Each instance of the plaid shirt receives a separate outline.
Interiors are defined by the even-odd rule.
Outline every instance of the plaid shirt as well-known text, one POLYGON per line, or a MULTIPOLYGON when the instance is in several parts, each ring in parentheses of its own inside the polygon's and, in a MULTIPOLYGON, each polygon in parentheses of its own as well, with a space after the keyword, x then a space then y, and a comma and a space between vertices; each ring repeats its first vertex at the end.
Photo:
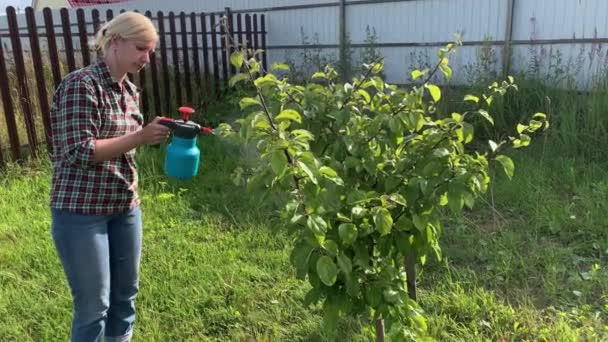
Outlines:
POLYGON ((101 60, 95 63, 67 75, 58 87, 54 95, 51 112, 51 122, 53 142, 53 171, 50 202, 51 207, 83 214, 105 215, 121 213, 140 204, 137 189, 138 179, 135 160, 135 149, 110 160, 94 163, 95 143, 96 139, 106 139, 120 136, 139 130, 144 121, 139 109, 139 95, 135 85, 125 79, 122 86, 112 79, 107 64, 101 60))

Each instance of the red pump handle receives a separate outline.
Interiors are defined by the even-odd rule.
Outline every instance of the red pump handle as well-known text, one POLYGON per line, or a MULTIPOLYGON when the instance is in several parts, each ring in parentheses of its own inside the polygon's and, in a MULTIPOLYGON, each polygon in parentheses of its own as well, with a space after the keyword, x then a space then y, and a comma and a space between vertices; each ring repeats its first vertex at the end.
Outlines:
POLYGON ((185 122, 189 121, 189 116, 195 112, 194 108, 183 106, 181 107, 179 107, 178 110, 181 114, 182 116, 182 120, 185 122))

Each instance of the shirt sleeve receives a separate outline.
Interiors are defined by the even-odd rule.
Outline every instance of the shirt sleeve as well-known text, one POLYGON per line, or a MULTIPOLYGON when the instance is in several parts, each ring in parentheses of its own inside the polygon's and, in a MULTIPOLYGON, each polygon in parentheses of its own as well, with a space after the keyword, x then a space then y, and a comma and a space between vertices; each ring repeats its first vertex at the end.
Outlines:
POLYGON ((88 168, 94 164, 95 140, 98 135, 101 124, 100 115, 99 101, 93 85, 86 81, 81 79, 75 79, 67 82, 59 94, 54 111, 56 125, 53 134, 56 138, 56 141, 59 148, 59 154, 63 160, 69 164, 77 167, 88 168))

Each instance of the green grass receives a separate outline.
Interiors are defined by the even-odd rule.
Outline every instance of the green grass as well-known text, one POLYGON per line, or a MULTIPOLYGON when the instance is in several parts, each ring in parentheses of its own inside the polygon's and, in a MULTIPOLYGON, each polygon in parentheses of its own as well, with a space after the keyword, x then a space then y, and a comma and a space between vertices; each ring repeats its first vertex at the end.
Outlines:
MULTIPOLYGON (((594 341, 608 338, 608 275, 607 271, 608 235, 605 218, 608 183, 603 167, 545 152, 541 165, 541 148, 516 155, 517 174, 511 182, 498 175, 494 191, 495 215, 490 208, 491 195, 478 208, 460 217, 447 218, 442 239, 444 258, 441 262, 431 260, 419 274, 419 298, 428 318, 430 335, 441 341, 485 340, 500 341, 594 341)), ((268 225, 271 208, 232 184, 229 174, 244 155, 240 150, 209 137, 201 139, 203 157, 200 175, 190 182, 171 182, 162 175, 162 149, 140 149, 141 190, 144 214, 144 241, 136 339, 142 341, 323 341, 319 307, 305 308, 300 303, 310 285, 296 279, 289 261, 290 239, 279 228, 268 225)), ((49 233, 50 217, 47 205, 50 178, 49 163, 39 161, 23 166, 9 165, 0 179, 0 341, 50 341, 68 339, 72 300, 49 233)), ((371 341, 374 335, 364 322, 345 320, 340 323, 340 340, 371 341)))

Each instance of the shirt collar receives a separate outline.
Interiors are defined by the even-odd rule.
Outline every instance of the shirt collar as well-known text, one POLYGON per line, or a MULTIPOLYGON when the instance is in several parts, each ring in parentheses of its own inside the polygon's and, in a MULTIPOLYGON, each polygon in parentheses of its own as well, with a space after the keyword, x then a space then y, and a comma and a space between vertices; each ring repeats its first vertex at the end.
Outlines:
MULTIPOLYGON (((102 84, 105 86, 113 87, 117 89, 122 89, 118 81, 115 80, 111 75, 109 67, 105 61, 101 58, 95 63, 94 67, 100 79, 102 84)), ((139 89, 125 77, 123 81, 123 86, 127 91, 133 95, 139 91, 139 89)))

